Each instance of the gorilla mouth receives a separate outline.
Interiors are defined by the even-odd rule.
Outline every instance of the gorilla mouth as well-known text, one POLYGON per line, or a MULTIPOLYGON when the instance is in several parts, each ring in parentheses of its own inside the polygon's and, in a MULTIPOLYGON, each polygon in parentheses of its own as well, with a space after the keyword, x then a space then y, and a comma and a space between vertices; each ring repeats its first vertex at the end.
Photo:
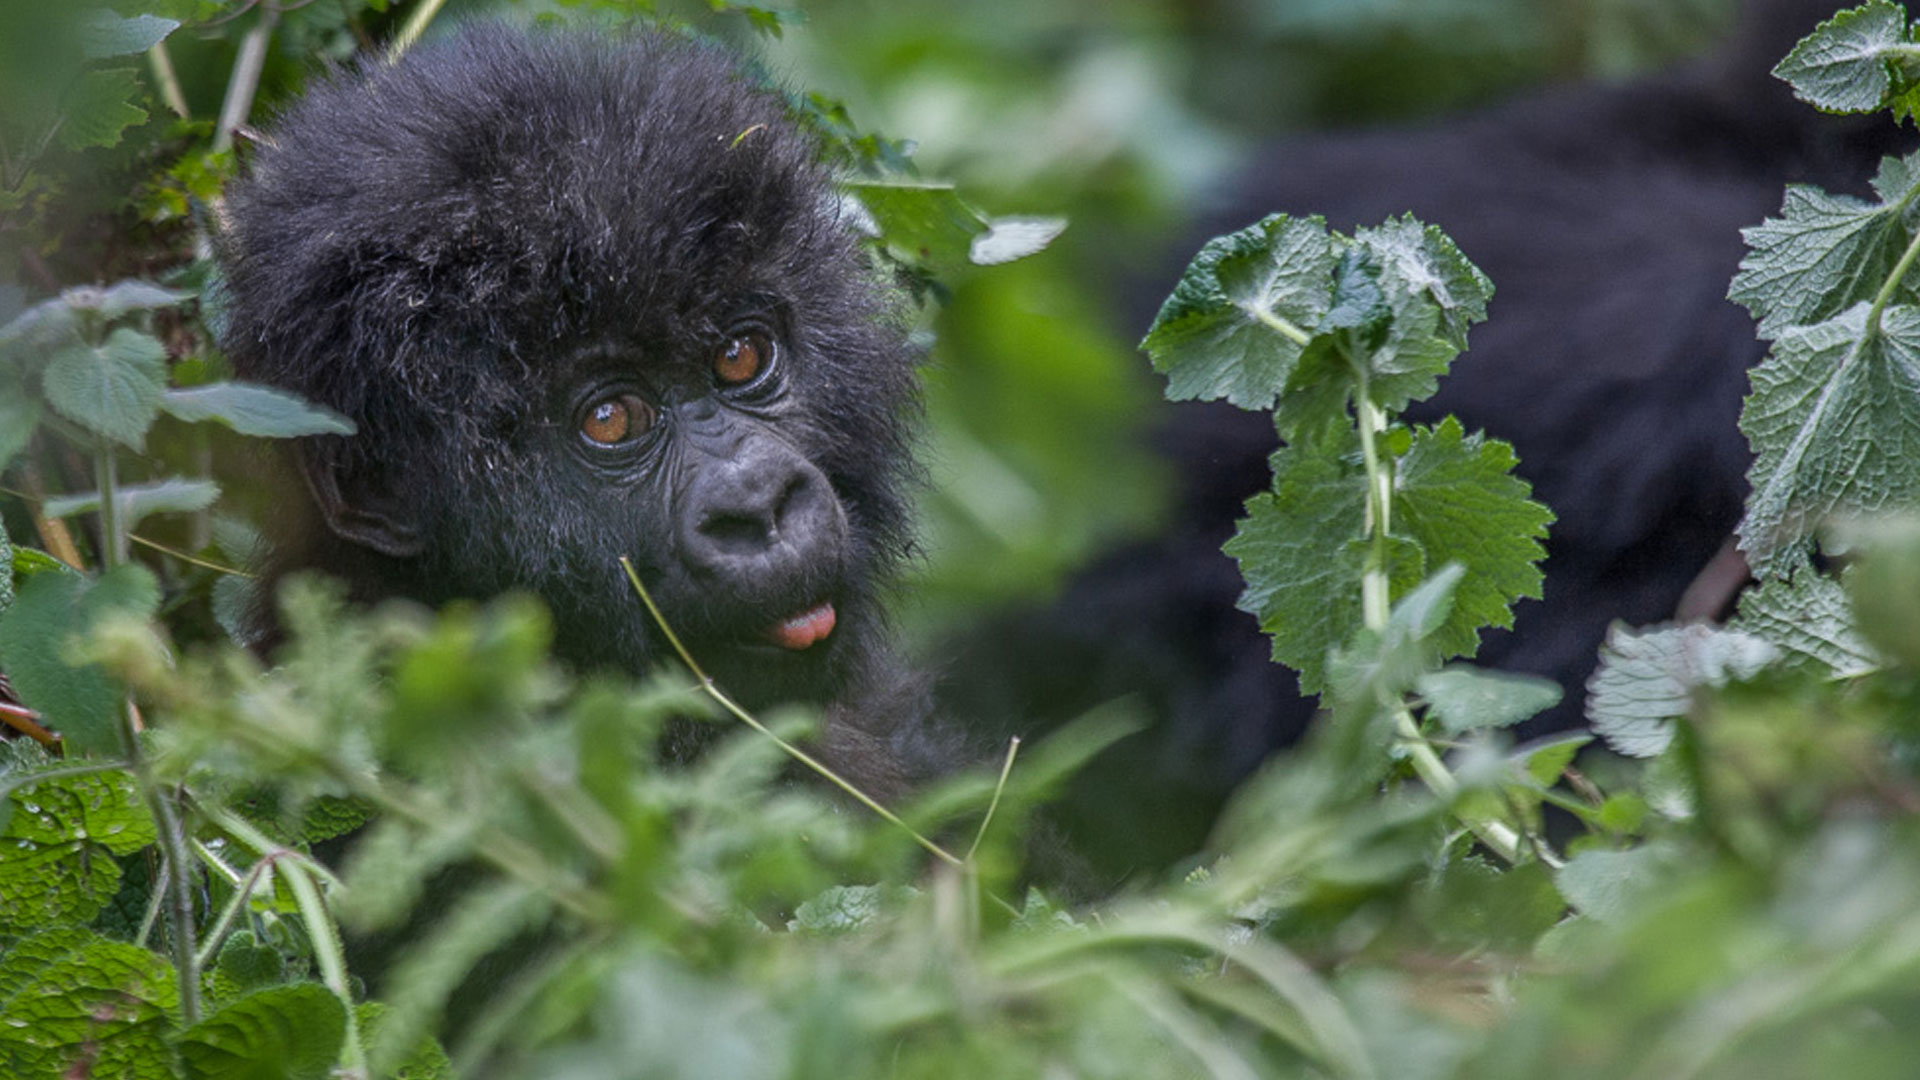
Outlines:
POLYGON ((766 637, 769 642, 782 648, 794 651, 804 650, 829 636, 836 625, 836 612, 831 602, 824 601, 819 604, 779 622, 767 630, 766 637))

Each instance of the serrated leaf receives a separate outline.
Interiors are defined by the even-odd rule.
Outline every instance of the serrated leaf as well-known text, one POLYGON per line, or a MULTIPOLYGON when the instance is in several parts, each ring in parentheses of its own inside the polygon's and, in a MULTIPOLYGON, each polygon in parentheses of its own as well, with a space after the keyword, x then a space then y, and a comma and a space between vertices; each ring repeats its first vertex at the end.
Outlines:
POLYGON ((220 382, 184 389, 168 389, 160 403, 163 410, 185 422, 218 421, 243 434, 261 437, 289 438, 321 434, 352 435, 356 429, 352 421, 328 409, 309 403, 296 395, 275 388, 235 382, 220 382))
MULTIPOLYGON (((210 481, 173 477, 149 484, 127 485, 115 489, 115 501, 122 527, 131 530, 145 518, 157 513, 194 512, 207 508, 217 499, 220 491, 218 485, 210 481)), ((47 499, 43 511, 50 519, 97 511, 101 506, 99 492, 86 492, 47 499)))
POLYGON ((1864 112, 1878 109, 1908 82, 1900 73, 1901 50, 1910 43, 1905 9, 1889 0, 1873 0, 1856 8, 1840 12, 1802 39, 1773 70, 1774 75, 1790 84, 1800 99, 1829 112, 1864 112))
POLYGON ((43 383, 48 402, 65 417, 100 435, 114 439, 136 450, 143 448, 145 435, 157 414, 165 387, 167 350, 158 340, 131 328, 120 327, 99 347, 75 343, 57 351, 44 372, 43 383))
MULTIPOLYGON (((1510 472, 1515 460, 1509 445, 1479 435, 1467 436, 1450 417, 1435 429, 1416 429, 1396 467, 1389 539, 1389 596, 1396 600, 1427 577, 1428 568, 1458 562, 1465 570, 1445 622, 1431 636, 1431 644, 1441 658, 1473 652, 1481 627, 1512 625, 1511 604, 1519 598, 1539 595, 1542 577, 1536 565, 1551 512, 1529 498, 1529 487, 1510 472)), ((1247 586, 1237 605, 1255 616, 1273 639, 1273 657, 1300 672, 1304 693, 1324 688, 1327 649, 1346 644, 1361 625, 1359 585, 1368 555, 1365 537, 1365 475, 1349 431, 1337 431, 1284 448, 1273 456, 1274 490, 1249 502, 1248 515, 1223 550, 1238 561, 1247 586)))
POLYGON ((336 1063, 346 1030, 346 1008, 332 992, 319 984, 305 983, 268 987, 241 997, 182 1032, 176 1045, 189 1080, 325 1080, 336 1063))
POLYGON ((1555 872, 1555 885, 1568 902, 1583 915, 1604 923, 1622 923, 1633 916, 1642 897, 1651 898, 1671 857, 1665 850, 1650 845, 1626 850, 1589 849, 1576 854, 1555 872))
POLYGON ((896 908, 914 895, 913 890, 904 886, 856 885, 832 887, 802 903, 794 911, 794 918, 787 923, 790 931, 829 935, 849 933, 870 927, 891 908, 896 908))
POLYGON ((173 1080, 172 1051, 167 1039, 178 1004, 173 970, 160 956, 142 947, 108 940, 77 928, 57 928, 11 943, 0 958, 0 1075, 12 1077, 112 1077, 116 1080, 173 1080))
POLYGON ((1859 632, 1841 582, 1802 565, 1788 578, 1771 580, 1743 592, 1732 628, 1753 634, 1778 648, 1787 660, 1810 662, 1837 678, 1849 678, 1875 671, 1882 665, 1880 656, 1859 632))
POLYGON ((1298 441, 1273 455, 1273 493, 1256 496, 1246 504, 1248 513, 1222 551, 1237 560, 1246 587, 1236 606, 1258 618, 1262 629, 1272 637, 1272 658, 1300 672, 1302 693, 1316 693, 1326 685, 1325 668, 1329 648, 1346 643, 1361 624, 1359 583, 1368 555, 1359 544, 1365 521, 1364 473, 1353 458, 1352 433, 1342 432, 1321 442, 1298 441))
POLYGON ((177 20, 151 15, 140 15, 124 18, 107 9, 101 8, 84 12, 78 20, 82 50, 89 60, 144 52, 164 39, 181 24, 177 20))
POLYGON ((69 150, 115 146, 125 128, 145 122, 149 113, 128 101, 140 90, 138 74, 135 68, 111 68, 84 71, 61 101, 65 117, 58 131, 59 142, 69 150))
POLYGON ((1067 228, 1067 219, 1056 217, 1005 217, 988 220, 988 231, 973 237, 968 258, 976 265, 998 265, 1027 257, 1044 249, 1067 228))
POLYGON ((1211 240, 1202 248, 1160 310, 1141 345, 1150 355, 1155 369, 1169 377, 1168 399, 1225 400, 1246 409, 1270 409, 1293 373, 1308 340, 1331 305, 1338 249, 1322 218, 1297 219, 1274 214, 1249 228, 1211 240))
POLYGON ((1509 726, 1527 719, 1557 703, 1563 694, 1559 685, 1543 678, 1460 666, 1422 675, 1416 683, 1417 690, 1427 702, 1429 715, 1438 719, 1443 730, 1451 734, 1459 734, 1479 728, 1509 726))
MULTIPOLYGON (((1788 185, 1780 215, 1741 231, 1748 248, 1729 290, 1729 298, 1747 307, 1759 322, 1759 334, 1774 339, 1790 326, 1817 323, 1875 296, 1909 242, 1908 197, 1914 189, 1920 153, 1899 161, 1887 159, 1874 183, 1882 201, 1875 203, 1798 184, 1788 185)), ((1901 296, 1912 297, 1913 287, 1902 285, 1901 296)))
POLYGON ((111 754, 119 748, 118 711, 125 695, 96 664, 72 665, 66 658, 66 644, 112 613, 150 616, 158 605, 159 587, 149 570, 129 563, 106 573, 95 582, 65 573, 37 573, 19 591, 14 604, 0 615, 0 670, 6 670, 22 701, 42 714, 66 739, 69 754, 111 754))
POLYGON ((1479 631, 1486 626, 1512 627, 1512 603, 1524 597, 1540 597, 1543 577, 1536 563, 1546 555, 1542 542, 1555 515, 1530 497, 1530 486, 1510 472, 1517 461, 1509 444, 1477 434, 1466 435, 1457 420, 1449 416, 1433 429, 1415 429, 1411 446, 1396 464, 1390 532, 1417 542, 1429 567, 1457 561, 1467 569, 1446 624, 1432 638, 1441 656, 1469 655, 1477 648, 1479 631))
POLYGON ((1615 624, 1600 651, 1600 665, 1588 683, 1587 715, 1595 730, 1617 753, 1637 757, 1655 757, 1671 743, 1675 720, 1689 713, 1695 691, 1751 677, 1780 656, 1770 643, 1742 631, 1697 624, 1640 631, 1615 624))
POLYGON ((0 927, 9 932, 24 932, 53 923, 90 923, 117 891, 122 875, 114 856, 129 855, 154 842, 157 834, 132 776, 116 771, 35 781, 32 775, 9 777, 10 784, 18 783, 6 799, 12 811, 0 836, 0 927))
POLYGON ((1430 396, 1455 357, 1466 347, 1468 327, 1484 319, 1494 287, 1439 228, 1424 225, 1410 215, 1375 227, 1355 230, 1355 242, 1369 252, 1380 267, 1379 281, 1391 313, 1387 336, 1365 359, 1369 372, 1369 398, 1391 412, 1403 409, 1408 402, 1430 396))
POLYGON ((1884 310, 1880 333, 1867 337, 1864 303, 1825 323, 1787 330, 1752 376, 1752 387, 1739 423, 1757 454, 1747 476, 1752 490, 1738 533, 1743 551, 1757 575, 1765 579, 1791 571, 1819 524, 1833 515, 1862 515, 1920 503, 1920 438, 1920 309, 1898 305, 1884 310))

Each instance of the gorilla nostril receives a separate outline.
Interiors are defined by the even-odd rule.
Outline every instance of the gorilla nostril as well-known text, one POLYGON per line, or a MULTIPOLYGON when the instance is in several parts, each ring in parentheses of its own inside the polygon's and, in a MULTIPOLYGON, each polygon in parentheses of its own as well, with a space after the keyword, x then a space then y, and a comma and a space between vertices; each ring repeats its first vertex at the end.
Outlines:
POLYGON ((760 513, 723 510, 712 510, 703 515, 697 527, 697 532, 718 550, 729 553, 744 554, 763 549, 771 545, 774 538, 773 522, 770 516, 760 513))

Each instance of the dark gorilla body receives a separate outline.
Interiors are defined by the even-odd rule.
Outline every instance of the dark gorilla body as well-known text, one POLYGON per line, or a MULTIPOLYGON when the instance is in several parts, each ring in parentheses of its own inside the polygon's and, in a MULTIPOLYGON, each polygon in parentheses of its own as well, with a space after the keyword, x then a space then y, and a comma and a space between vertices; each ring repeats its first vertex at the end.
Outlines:
POLYGON ((878 286, 809 143, 788 125, 778 97, 748 84, 723 53, 671 36, 532 35, 485 27, 318 85, 274 125, 247 178, 231 188, 221 253, 231 304, 223 345, 241 377, 293 390, 354 420, 358 434, 304 440, 292 458, 305 483, 272 529, 273 548, 254 616, 263 644, 273 642, 272 585, 290 571, 313 568, 345 580, 358 601, 403 596, 428 603, 527 589, 551 607, 560 655, 578 664, 645 670, 666 658, 665 644, 616 562, 629 555, 676 630, 719 682, 750 707, 797 700, 830 707, 823 752, 876 795, 896 794, 936 751, 920 744, 921 683, 892 657, 878 596, 909 542, 910 423, 916 407, 915 364, 890 294, 878 286))
MULTIPOLYGON (((1259 156, 1185 250, 1273 211, 1322 215, 1343 231, 1408 211, 1444 229, 1496 284, 1490 313, 1437 395, 1410 415, 1425 423, 1449 413, 1516 446, 1520 472, 1559 517, 1549 536, 1544 599, 1519 603, 1514 630, 1486 632, 1477 663, 1552 677, 1566 690, 1562 704, 1521 729, 1522 738, 1580 725, 1585 685, 1608 624, 1672 620, 1691 586, 1727 570, 1723 553, 1741 513, 1750 454, 1736 423, 1749 367, 1763 356, 1749 314, 1724 298, 1744 248, 1738 230, 1778 212, 1786 182, 1863 194, 1882 154, 1899 150, 1900 131, 1883 116, 1852 120, 1818 115, 1767 74, 1772 65, 1836 6, 1833 0, 1772 0, 1747 6, 1739 32, 1721 53, 1684 71, 1633 83, 1569 87, 1430 127, 1324 135, 1274 144, 1259 156)), ((1079 848, 1117 877, 1194 851, 1228 792, 1274 751, 1298 739, 1316 708, 1236 601, 1243 585, 1234 562, 1220 553, 1248 497, 1268 484, 1267 457, 1277 443, 1270 418, 1220 404, 1171 406, 1160 431, 1183 495, 1166 535, 1119 550, 1073 580, 1051 608, 1015 613, 976 636, 954 665, 948 701, 959 716, 1032 718, 1042 727, 1121 694, 1137 694, 1157 723, 1108 752, 1080 777, 1062 815, 1079 848)), ((1174 280, 1170 270, 1139 300, 1140 329, 1174 280)), ((1725 599, 1745 574, 1735 561, 1732 576, 1698 592, 1725 599)))

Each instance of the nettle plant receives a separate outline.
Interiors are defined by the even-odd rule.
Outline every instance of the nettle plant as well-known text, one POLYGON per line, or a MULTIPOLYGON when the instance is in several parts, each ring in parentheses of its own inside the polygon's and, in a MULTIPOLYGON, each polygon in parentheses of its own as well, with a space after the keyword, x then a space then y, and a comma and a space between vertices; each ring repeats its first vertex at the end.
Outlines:
MULTIPOLYGON (((1175 399, 1223 399, 1246 409, 1272 409, 1283 446, 1272 456, 1273 488, 1254 499, 1227 551, 1237 559, 1248 586, 1240 602, 1273 638, 1273 657, 1299 671, 1304 692, 1322 692, 1355 747, 1403 756, 1434 790, 1451 798, 1460 784, 1436 751, 1434 738, 1518 722, 1559 700, 1551 682, 1440 662, 1474 652, 1482 627, 1512 625, 1512 602, 1540 592, 1544 534, 1553 516, 1510 471, 1516 460, 1508 445, 1467 432, 1452 418, 1427 428, 1397 419, 1409 403, 1430 396, 1486 309, 1493 286, 1444 234, 1409 217, 1344 236, 1329 231, 1322 219, 1276 215, 1204 246, 1142 342, 1175 399)), ((1484 840, 1509 860, 1520 855, 1519 834, 1505 822, 1475 819, 1484 840)), ((1523 769, 1514 774, 1537 808, 1541 786, 1523 769)))
MULTIPOLYGON (((169 357, 160 337, 185 294, 136 283, 67 292, 0 328, 0 469, 49 549, 67 517, 95 513, 94 560, 0 544, 0 661, 22 699, 65 737, 60 758, 26 737, 0 743, 0 1074, 25 1077, 200 1077, 675 1076, 1527 1077, 1893 1075, 1911 1065, 1920 1006, 1920 843, 1911 752, 1920 724, 1920 528, 1863 520, 1914 507, 1920 419, 1920 155, 1885 164, 1873 203, 1791 188, 1781 217, 1756 227, 1734 291, 1773 342, 1741 424, 1758 451, 1742 545, 1760 579, 1734 626, 1617 631, 1589 701, 1598 734, 1644 767, 1568 768, 1586 734, 1510 749, 1499 731, 1553 703, 1557 686, 1460 664, 1520 598, 1536 594, 1549 510, 1530 500, 1506 446, 1445 422, 1411 426, 1399 415, 1434 389, 1485 312, 1490 285, 1443 234, 1408 218, 1339 236, 1315 219, 1274 216, 1204 247, 1144 342, 1173 395, 1272 411, 1285 444, 1230 548, 1249 582, 1243 602, 1329 708, 1308 741, 1238 793, 1202 869, 1078 915, 1013 890, 1021 812, 1124 725, 1106 717, 991 774, 962 775, 885 820, 784 777, 807 718, 772 716, 689 765, 662 763, 655 747, 669 716, 718 714, 698 679, 576 682, 546 660, 551 629, 537 605, 511 597, 479 609, 349 611, 327 587, 301 582, 282 598, 290 641, 273 668, 229 643, 181 649, 163 607, 182 592, 129 555, 137 520, 203 512, 215 489, 137 452, 155 432, 210 420, 264 436, 341 430, 337 418, 169 357), (404 936, 376 1005, 349 966, 340 927, 404 936), (92 491, 48 492, 38 467, 48 446, 95 478, 92 491), (315 858, 313 844, 357 826, 365 831, 343 866, 315 858), (1550 804, 1583 829, 1556 845, 1541 824, 1550 804), (512 962, 486 979, 471 974, 505 945, 512 962)), ((1920 95, 1920 43, 1899 7, 1880 1, 1835 16, 1778 69, 1821 108, 1908 112, 1920 95)), ((949 237, 956 258, 1002 228, 977 221, 949 237)))

